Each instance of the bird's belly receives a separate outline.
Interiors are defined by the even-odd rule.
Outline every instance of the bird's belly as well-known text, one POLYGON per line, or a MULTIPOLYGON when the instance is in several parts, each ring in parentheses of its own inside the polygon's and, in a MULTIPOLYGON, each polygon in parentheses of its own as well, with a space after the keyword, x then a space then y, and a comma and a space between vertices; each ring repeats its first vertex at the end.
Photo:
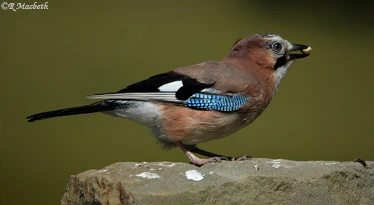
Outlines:
POLYGON ((215 111, 205 111, 195 110, 180 106, 156 104, 150 102, 128 101, 125 107, 105 112, 105 114, 129 119, 144 125, 152 129, 153 135, 162 142, 167 143, 171 143, 179 141, 185 144, 190 145, 222 138, 234 133, 245 126, 247 123, 239 117, 239 114, 230 112, 231 113, 226 113, 215 111))
POLYGON ((178 106, 161 106, 162 118, 161 117, 162 133, 161 138, 165 138, 169 141, 173 142, 180 141, 185 144, 196 144, 225 137, 235 132, 244 127, 243 121, 242 121, 237 113, 226 113, 214 111, 200 111, 178 106))
POLYGON ((204 128, 199 131, 201 132, 193 132, 187 137, 180 140, 183 144, 190 145, 194 145, 199 143, 206 142, 211 140, 215 140, 223 138, 232 134, 236 132, 243 127, 235 124, 231 124, 233 125, 226 125, 220 128, 219 128, 215 131, 208 131, 204 129, 204 128))
POLYGON ((126 102, 127 103, 123 108, 119 107, 120 108, 114 110, 105 112, 105 114, 107 114, 118 117, 126 118, 147 126, 153 129, 153 128, 158 127, 159 123, 160 115, 161 114, 158 106, 153 103, 149 102, 135 101, 124 101, 124 103, 126 102))

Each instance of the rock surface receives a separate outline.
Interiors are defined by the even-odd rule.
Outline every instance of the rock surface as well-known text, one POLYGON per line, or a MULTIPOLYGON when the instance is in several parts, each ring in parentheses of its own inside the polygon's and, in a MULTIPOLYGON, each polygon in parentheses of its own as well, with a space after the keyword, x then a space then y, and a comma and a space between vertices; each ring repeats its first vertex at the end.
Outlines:
POLYGON ((78 205, 121 204, 330 204, 374 204, 374 162, 367 162, 367 169, 358 163, 350 162, 337 162, 315 161, 301 162, 285 160, 259 159, 252 159, 247 161, 235 162, 225 162, 209 164, 202 167, 198 167, 184 163, 160 162, 145 163, 124 162, 116 163, 99 170, 90 170, 71 177, 67 185, 65 193, 61 201, 62 205, 80 204, 78 205))

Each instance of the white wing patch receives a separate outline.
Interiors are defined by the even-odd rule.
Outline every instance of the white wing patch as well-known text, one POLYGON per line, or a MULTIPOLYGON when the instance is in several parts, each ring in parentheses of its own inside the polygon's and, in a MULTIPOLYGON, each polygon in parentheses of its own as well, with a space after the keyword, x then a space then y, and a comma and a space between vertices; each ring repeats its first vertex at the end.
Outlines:
POLYGON ((221 93, 221 91, 213 88, 206 88, 202 90, 201 91, 201 92, 212 93, 217 94, 221 93))
POLYGON ((171 82, 163 85, 158 88, 160 90, 158 91, 165 92, 174 92, 172 91, 176 92, 177 90, 183 86, 182 81, 173 81, 175 82, 171 82))
POLYGON ((143 92, 141 93, 118 93, 100 94, 87 96, 86 99, 109 99, 107 100, 113 99, 120 100, 120 99, 124 100, 128 100, 149 101, 156 100, 171 102, 181 102, 181 101, 177 99, 174 92, 143 92))

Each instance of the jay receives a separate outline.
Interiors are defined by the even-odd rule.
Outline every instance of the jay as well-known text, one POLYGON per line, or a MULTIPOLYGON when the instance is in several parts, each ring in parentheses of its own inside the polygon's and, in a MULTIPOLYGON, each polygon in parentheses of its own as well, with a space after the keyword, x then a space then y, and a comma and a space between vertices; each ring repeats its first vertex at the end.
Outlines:
POLYGON ((29 122, 55 117, 100 112, 114 116, 130 119, 149 127, 156 138, 167 149, 175 147, 181 148, 192 164, 199 166, 212 162, 217 162, 221 160, 243 160, 248 156, 234 157, 229 157, 212 153, 198 148, 198 143, 219 139, 230 135, 245 127, 255 120, 265 109, 269 104, 277 91, 280 83, 293 61, 308 56, 311 51, 310 47, 298 44, 292 44, 278 35, 270 34, 257 34, 239 40, 232 48, 228 55, 220 61, 208 61, 190 66, 178 68, 169 72, 153 76, 145 80, 132 84, 117 92, 91 95, 86 99, 99 99, 100 101, 87 105, 50 111, 31 115, 27 117, 29 122), (198 158, 194 153, 209 157, 207 158, 198 158))

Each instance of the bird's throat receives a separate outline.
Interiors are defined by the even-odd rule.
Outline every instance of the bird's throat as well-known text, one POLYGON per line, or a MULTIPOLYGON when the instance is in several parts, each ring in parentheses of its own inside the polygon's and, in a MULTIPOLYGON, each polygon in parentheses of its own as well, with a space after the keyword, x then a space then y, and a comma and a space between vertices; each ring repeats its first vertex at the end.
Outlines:
POLYGON ((289 61, 287 62, 283 65, 277 68, 274 72, 274 81, 275 87, 273 95, 275 95, 275 94, 277 91, 279 87, 280 83, 284 77, 289 68, 293 62, 294 61, 289 61))

